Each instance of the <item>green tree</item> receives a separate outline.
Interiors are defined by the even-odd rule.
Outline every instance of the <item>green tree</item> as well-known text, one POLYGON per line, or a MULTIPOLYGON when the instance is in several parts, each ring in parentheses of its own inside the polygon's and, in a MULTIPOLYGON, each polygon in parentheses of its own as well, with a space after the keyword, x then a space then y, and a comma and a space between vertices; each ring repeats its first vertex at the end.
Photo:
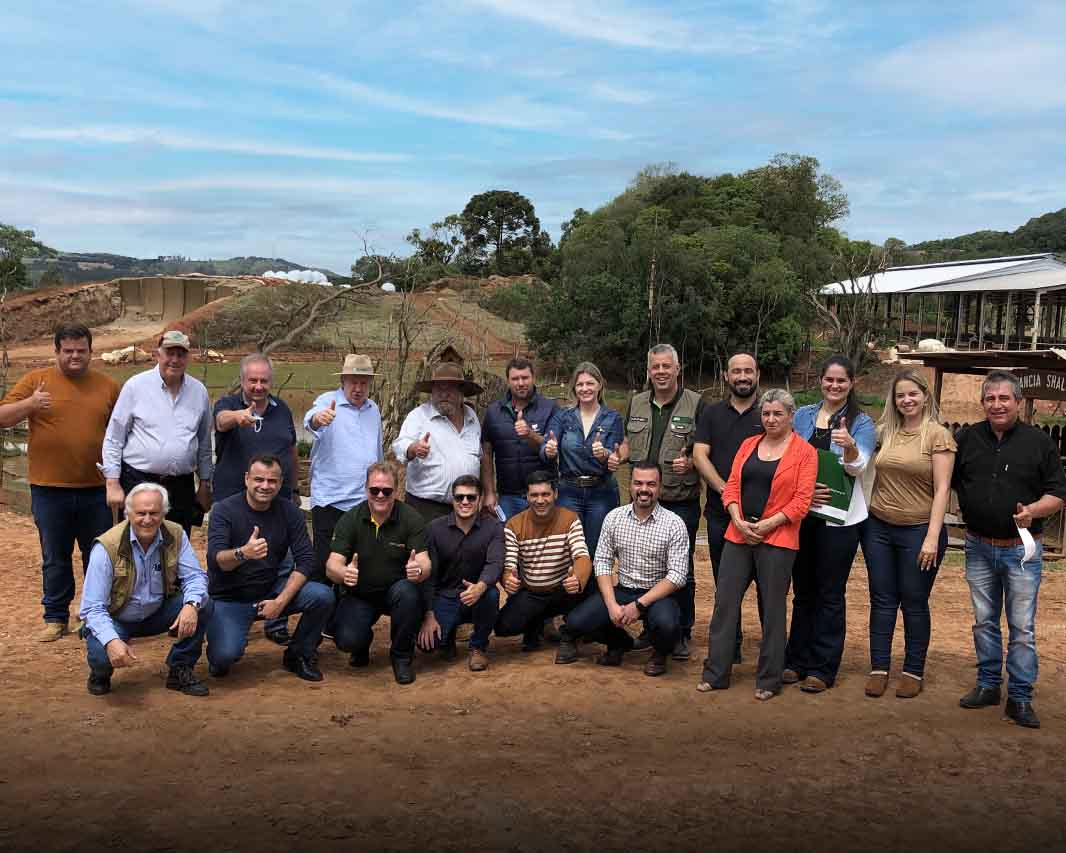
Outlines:
POLYGON ((0 249, 0 288, 10 291, 29 288, 30 283, 20 255, 8 249, 0 249))
POLYGON ((13 226, 0 223, 0 250, 11 251, 20 257, 54 257, 59 253, 54 249, 49 247, 35 239, 35 232, 31 230, 20 230, 13 226))
POLYGON ((479 263, 483 269, 491 269, 501 275, 531 272, 536 259, 545 255, 551 248, 550 238, 542 231, 532 203, 524 195, 508 190, 492 190, 472 197, 459 217, 465 242, 464 249, 469 258, 479 263))

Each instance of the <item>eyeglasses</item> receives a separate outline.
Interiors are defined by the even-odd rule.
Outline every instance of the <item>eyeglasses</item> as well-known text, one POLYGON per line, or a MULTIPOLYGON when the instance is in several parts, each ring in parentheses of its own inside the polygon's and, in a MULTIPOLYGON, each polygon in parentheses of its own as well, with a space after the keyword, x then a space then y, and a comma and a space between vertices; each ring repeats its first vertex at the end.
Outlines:
POLYGON ((474 503, 479 499, 479 495, 465 493, 463 494, 453 494, 453 501, 457 503, 474 503))
POLYGON ((395 490, 393 487, 368 487, 367 490, 371 496, 377 497, 382 496, 387 497, 391 497, 395 490))

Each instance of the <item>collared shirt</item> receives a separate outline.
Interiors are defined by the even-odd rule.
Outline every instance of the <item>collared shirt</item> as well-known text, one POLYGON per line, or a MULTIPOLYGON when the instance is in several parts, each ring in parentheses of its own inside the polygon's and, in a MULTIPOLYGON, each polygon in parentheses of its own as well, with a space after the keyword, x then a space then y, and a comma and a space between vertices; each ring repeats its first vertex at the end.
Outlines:
POLYGON ((367 399, 358 408, 349 402, 341 388, 319 395, 303 419, 304 427, 314 438, 311 454, 311 506, 332 506, 345 511, 366 500, 365 485, 367 467, 382 460, 382 427, 380 411, 374 401, 367 399), (331 402, 336 402, 335 417, 330 425, 316 429, 311 426, 311 419, 316 413, 329 408, 331 402))
MULTIPOLYGON (((226 431, 215 431, 216 462, 212 486, 213 498, 215 502, 245 491, 244 476, 248 469, 248 461, 256 455, 269 454, 278 457, 283 471, 283 484, 278 496, 290 499, 296 476, 293 466, 293 449, 296 443, 296 436, 290 409, 284 401, 270 395, 260 420, 252 427, 236 426, 226 431)), ((213 424, 221 412, 246 410, 249 406, 242 392, 221 397, 215 404, 212 417, 213 424)))
MULTIPOLYGON (((710 462, 723 481, 728 481, 734 460, 741 444, 748 438, 763 433, 759 408, 755 402, 743 412, 736 410, 732 404, 731 399, 727 398, 704 408, 697 420, 695 442, 708 445, 710 462)), ((723 516, 727 515, 718 493, 708 484, 707 489, 706 512, 723 516)))
MULTIPOLYGON (((625 434, 622 417, 614 410, 601 403, 599 410, 587 435, 585 433, 579 406, 558 410, 549 423, 548 434, 554 433, 558 443, 558 468, 560 477, 594 476, 604 477, 613 483, 614 477, 608 470, 606 461, 601 462, 592 452, 592 447, 598 436, 604 447, 609 451, 624 440, 625 434)), ((546 459, 544 442, 541 446, 541 458, 546 459)))
POLYGON ((418 498, 446 503, 450 502, 451 486, 455 479, 463 475, 480 476, 481 440, 481 427, 473 407, 463 404, 464 419, 461 431, 457 430, 450 419, 439 412, 430 401, 413 408, 404 421, 398 437, 391 446, 397 459, 406 465, 406 491, 418 498), (429 443, 430 451, 427 457, 407 460, 406 451, 411 444, 424 437, 429 432, 429 443))
POLYGON ((477 516, 469 533, 459 527, 453 512, 435 519, 427 527, 427 544, 432 566, 431 576, 422 583, 422 591, 427 607, 431 604, 435 594, 443 597, 456 598, 464 589, 463 581, 482 582, 490 589, 499 581, 503 569, 504 549, 503 524, 494 516, 477 516))
POLYGON ((595 556, 595 576, 608 576, 612 574, 614 560, 618 559, 618 578, 621 586, 637 589, 649 589, 665 578, 680 589, 687 583, 689 544, 687 528, 679 516, 657 504, 647 518, 639 521, 631 503, 611 510, 605 518, 595 556))
MULTIPOLYGON (((967 529, 975 534, 997 538, 1015 538, 1018 534, 1013 518, 1018 503, 1029 504, 1048 494, 1066 500, 1066 476, 1055 444, 1048 434, 1033 426, 1020 422, 1004 433, 1002 441, 997 438, 986 420, 961 429, 955 436, 958 448, 952 480, 967 529)), ((1034 534, 1042 532, 1044 519, 1034 519, 1030 529, 1034 534)))
POLYGON ((103 444, 103 473, 106 478, 119 479, 122 461, 138 470, 162 476, 177 476, 196 471, 201 481, 210 481, 212 476, 211 409, 209 395, 203 383, 185 373, 177 396, 170 394, 158 366, 129 378, 122 388, 108 424, 103 444))
MULTIPOLYGON (((164 600, 164 580, 161 561, 162 531, 158 531, 148 549, 143 549, 131 524, 129 532, 136 575, 128 602, 115 618, 122 623, 136 623, 147 619, 161 607, 164 600)), ((97 542, 90 551, 79 614, 102 646, 119 637, 108 610, 113 578, 113 565, 105 548, 97 542)), ((201 606, 207 597, 207 576, 201 568, 187 536, 183 533, 178 557, 177 576, 183 601, 201 606)))
POLYGON ((379 527, 374 520, 367 502, 360 503, 345 513, 336 524, 330 551, 341 554, 348 563, 353 554, 358 554, 359 579, 354 589, 340 585, 341 594, 370 595, 387 591, 394 582, 406 577, 406 565, 412 550, 419 554, 427 550, 425 524, 420 513, 397 500, 389 517, 379 527))

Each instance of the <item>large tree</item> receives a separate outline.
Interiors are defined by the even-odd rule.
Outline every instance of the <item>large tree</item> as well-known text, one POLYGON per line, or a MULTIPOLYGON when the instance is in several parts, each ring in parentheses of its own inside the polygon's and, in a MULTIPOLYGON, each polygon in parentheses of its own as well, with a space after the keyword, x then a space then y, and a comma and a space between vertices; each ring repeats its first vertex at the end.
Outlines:
POLYGON ((531 201, 519 193, 508 190, 493 190, 472 196, 460 216, 462 232, 465 240, 464 251, 471 258, 481 263, 484 269, 490 269, 499 274, 525 273, 533 269, 535 261, 551 251, 551 241, 547 234, 543 232, 531 201))

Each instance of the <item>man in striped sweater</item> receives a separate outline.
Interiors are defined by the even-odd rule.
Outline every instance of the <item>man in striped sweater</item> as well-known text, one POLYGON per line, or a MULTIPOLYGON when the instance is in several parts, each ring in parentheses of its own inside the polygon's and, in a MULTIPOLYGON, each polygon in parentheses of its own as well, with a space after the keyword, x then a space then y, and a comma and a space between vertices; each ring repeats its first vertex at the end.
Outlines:
POLYGON ((540 629, 545 619, 566 614, 583 600, 583 594, 591 574, 591 562, 579 517, 571 510, 556 505, 557 492, 549 474, 544 471, 534 471, 527 477, 527 496, 529 508, 510 518, 505 527, 505 553, 502 583, 509 597, 496 622, 495 633, 501 637, 521 634, 525 636, 524 650, 537 649, 540 629))

